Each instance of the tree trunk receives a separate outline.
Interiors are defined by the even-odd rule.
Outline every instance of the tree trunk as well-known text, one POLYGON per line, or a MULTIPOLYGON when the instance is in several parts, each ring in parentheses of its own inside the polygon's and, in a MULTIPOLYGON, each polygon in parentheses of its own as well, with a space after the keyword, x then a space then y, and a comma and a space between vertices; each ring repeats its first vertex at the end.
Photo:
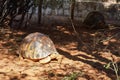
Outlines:
POLYGON ((70 7, 71 11, 71 15, 70 13, 71 16, 70 16, 73 21, 74 19, 74 14, 75 4, 75 0, 72 0, 71 3, 71 9, 70 7))
POLYGON ((42 11, 42 6, 43 0, 39 0, 38 9, 38 23, 40 24, 41 23, 42 11))

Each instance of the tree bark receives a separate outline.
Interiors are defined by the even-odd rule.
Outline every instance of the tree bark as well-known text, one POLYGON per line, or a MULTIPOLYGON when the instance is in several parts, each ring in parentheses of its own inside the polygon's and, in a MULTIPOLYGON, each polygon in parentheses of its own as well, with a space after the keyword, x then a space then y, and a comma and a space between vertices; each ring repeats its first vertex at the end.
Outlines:
POLYGON ((70 10, 71 8, 70 12, 71 10, 70 14, 71 12, 70 16, 73 21, 74 19, 74 14, 75 4, 75 0, 72 0, 71 3, 71 7, 70 10))
POLYGON ((38 9, 38 23, 41 24, 42 11, 42 8, 43 0, 39 0, 38 9))

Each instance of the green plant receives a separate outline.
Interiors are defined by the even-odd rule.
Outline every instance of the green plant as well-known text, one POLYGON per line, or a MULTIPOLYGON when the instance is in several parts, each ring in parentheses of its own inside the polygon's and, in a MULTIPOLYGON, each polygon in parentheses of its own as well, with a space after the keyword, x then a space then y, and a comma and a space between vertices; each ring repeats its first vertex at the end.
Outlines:
POLYGON ((110 69, 115 72, 116 76, 116 80, 120 80, 120 78, 118 74, 119 70, 119 68, 117 64, 118 63, 115 63, 112 59, 112 61, 105 65, 103 66, 107 69, 110 69))
POLYGON ((76 73, 78 72, 76 72, 74 72, 68 76, 66 76, 61 80, 76 80, 78 76, 80 76, 81 74, 81 77, 83 73, 81 72, 76 73))

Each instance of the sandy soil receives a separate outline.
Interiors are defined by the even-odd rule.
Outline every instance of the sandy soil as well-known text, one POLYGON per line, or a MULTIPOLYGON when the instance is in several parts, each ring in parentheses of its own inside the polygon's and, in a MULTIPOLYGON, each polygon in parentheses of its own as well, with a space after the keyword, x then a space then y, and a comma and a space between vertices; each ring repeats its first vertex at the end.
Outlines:
POLYGON ((120 30, 111 28, 112 29, 96 30, 90 30, 76 24, 75 25, 76 30, 79 35, 78 35, 74 32, 72 27, 71 25, 63 24, 59 23, 61 24, 54 24, 48 25, 50 24, 42 25, 32 25, 25 30, 13 30, 7 29, 7 28, 3 30, 1 28, 0 37, 0 80, 51 80, 116 80, 116 76, 114 72, 110 68, 106 69, 103 65, 107 64, 112 61, 118 64, 118 68, 120 65, 119 66, 120 56, 120 46, 119 48, 120 42, 120 30), (20 45, 22 40, 27 34, 31 33, 32 32, 39 32, 43 33, 47 35, 52 39, 56 47, 58 52, 63 56, 62 64, 58 64, 56 60, 52 60, 50 63, 46 64, 40 64, 39 62, 35 62, 28 60, 20 60, 18 55, 19 45, 20 45))

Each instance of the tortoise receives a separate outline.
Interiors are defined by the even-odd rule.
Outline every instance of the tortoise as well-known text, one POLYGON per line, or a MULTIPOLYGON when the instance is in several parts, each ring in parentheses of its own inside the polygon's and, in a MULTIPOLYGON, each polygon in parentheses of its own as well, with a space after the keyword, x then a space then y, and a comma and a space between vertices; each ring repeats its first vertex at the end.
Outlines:
POLYGON ((97 11, 93 11, 89 13, 88 14, 84 20, 83 23, 84 24, 88 26, 88 28, 93 29, 101 29, 109 27, 106 25, 106 24, 104 16, 101 12, 97 11))
POLYGON ((33 61, 39 61, 41 63, 47 63, 51 61, 53 59, 57 59, 57 60, 60 64, 62 57, 63 56, 59 54, 56 49, 53 42, 47 35, 37 32, 33 33, 32 33, 26 36, 23 40, 20 46, 20 56, 19 54, 20 58, 25 59, 29 59, 33 61))

